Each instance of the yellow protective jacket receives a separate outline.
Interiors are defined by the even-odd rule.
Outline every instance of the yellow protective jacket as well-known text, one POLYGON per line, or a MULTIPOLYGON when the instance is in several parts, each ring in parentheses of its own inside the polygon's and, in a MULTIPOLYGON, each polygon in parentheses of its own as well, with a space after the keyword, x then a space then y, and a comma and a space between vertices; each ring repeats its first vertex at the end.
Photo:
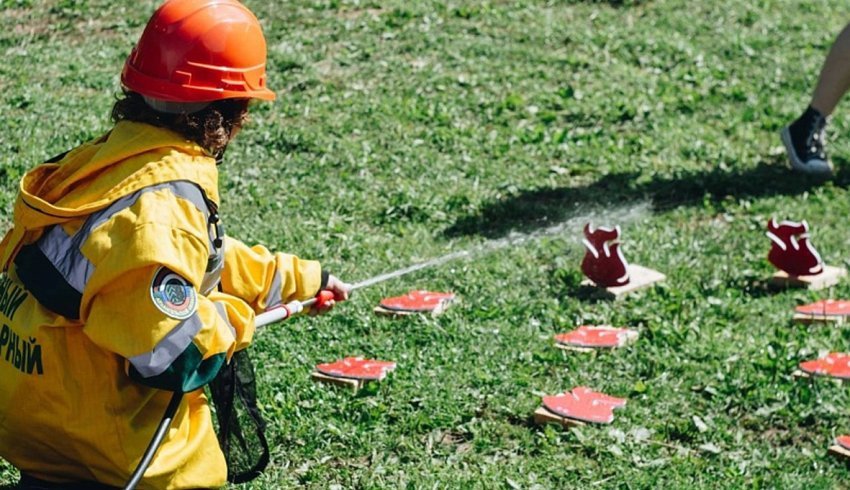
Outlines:
POLYGON ((321 287, 320 264, 223 238, 217 219, 218 196, 216 163, 204 150, 173 132, 140 123, 120 122, 107 135, 74 149, 57 162, 40 165, 23 177, 15 206, 13 227, 0 245, 0 263, 6 264, 0 283, 0 455, 22 471, 49 482, 94 481, 122 487, 138 463, 175 389, 186 393, 169 432, 139 488, 211 488, 225 484, 226 466, 215 435, 203 387, 235 351, 246 347, 252 340, 254 314, 283 302, 313 298, 321 287))

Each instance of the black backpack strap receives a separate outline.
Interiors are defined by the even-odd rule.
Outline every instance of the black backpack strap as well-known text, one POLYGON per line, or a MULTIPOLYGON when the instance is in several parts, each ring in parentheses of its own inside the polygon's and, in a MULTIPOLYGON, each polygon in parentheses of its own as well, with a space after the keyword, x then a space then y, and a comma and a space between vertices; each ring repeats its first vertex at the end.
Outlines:
POLYGON ((247 349, 235 352, 229 364, 222 367, 217 376, 209 385, 216 412, 216 418, 219 426, 218 440, 228 466, 228 480, 232 483, 242 483, 250 481, 258 477, 269 463, 270 455, 269 447, 265 434, 266 424, 261 415, 257 405, 255 377, 253 367, 247 349))

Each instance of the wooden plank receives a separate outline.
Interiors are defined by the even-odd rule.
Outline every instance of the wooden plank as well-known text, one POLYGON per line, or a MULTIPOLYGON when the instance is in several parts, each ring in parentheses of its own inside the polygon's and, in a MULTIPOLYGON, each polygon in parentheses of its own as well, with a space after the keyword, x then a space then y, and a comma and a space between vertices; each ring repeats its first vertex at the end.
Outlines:
POLYGON ((828 447, 828 453, 833 456, 842 459, 850 461, 850 451, 842 446, 836 444, 828 447))
POLYGON ((588 353, 597 350, 613 349, 617 347, 611 348, 599 348, 589 347, 577 346, 555 342, 554 344, 556 348, 567 351, 582 353, 588 353))
POLYGON ((812 375, 799 369, 792 372, 792 377, 798 380, 808 380, 812 382, 816 379, 821 379, 825 380, 832 381, 839 384, 846 383, 850 383, 850 379, 839 378, 831 376, 825 375, 812 375))
POLYGON ((385 308, 379 305, 374 308, 373 312, 379 315, 385 316, 398 317, 417 315, 428 315, 435 317, 443 313, 448 307, 449 302, 445 302, 438 307, 431 311, 409 311, 393 310, 385 308))
POLYGON ((329 376, 315 370, 311 375, 312 381, 348 388, 357 391, 365 384, 364 380, 360 380, 348 378, 329 376))
POLYGON ((792 319, 795 323, 797 323, 809 325, 818 323, 831 324, 835 326, 840 326, 845 324, 847 320, 847 316, 837 315, 819 315, 811 314, 795 313, 792 319))
POLYGON ((556 341, 554 343, 555 347, 563 350, 581 353, 587 353, 595 351, 602 351, 619 349, 634 343, 639 337, 638 330, 631 330, 629 334, 625 336, 625 339, 622 344, 611 347, 603 347, 581 346, 574 345, 563 343, 556 341))
POLYGON ((534 413, 534 423, 538 425, 553 424, 561 425, 563 427, 576 427, 585 426, 584 422, 578 420, 566 418, 558 415, 541 406, 534 413))
POLYGON ((423 313, 419 312, 399 311, 386 309, 380 306, 376 306, 373 310, 373 312, 379 315, 386 316, 401 317, 405 316, 418 315, 423 313))
POLYGON ((793 276, 789 276, 785 271, 778 271, 772 277, 769 284, 774 288, 787 288, 792 287, 813 290, 818 290, 827 288, 838 284, 843 277, 848 273, 844 268, 824 265, 824 271, 820 274, 815 275, 793 276))
POLYGON ((654 284, 665 280, 666 276, 659 272, 649 268, 638 265, 631 264, 628 266, 630 281, 627 285, 604 288, 598 286, 589 279, 582 281, 581 285, 596 288, 599 295, 615 299, 622 297, 629 293, 650 287, 654 284))

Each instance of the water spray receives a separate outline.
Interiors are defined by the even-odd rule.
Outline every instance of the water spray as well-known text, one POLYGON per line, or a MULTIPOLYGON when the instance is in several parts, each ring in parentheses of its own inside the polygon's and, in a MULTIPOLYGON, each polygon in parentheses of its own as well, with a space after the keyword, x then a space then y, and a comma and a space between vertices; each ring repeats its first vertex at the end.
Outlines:
MULTIPOLYGON (((531 241, 547 237, 561 236, 565 231, 579 228, 589 221, 608 221, 617 223, 633 221, 645 215, 649 209, 648 203, 643 202, 626 207, 621 207, 598 213, 588 213, 570 218, 557 224, 525 234, 515 232, 502 239, 486 241, 471 249, 452 252, 445 255, 407 266, 362 280, 351 285, 349 292, 365 288, 422 270, 439 266, 452 261, 464 258, 471 258, 491 253, 499 250, 524 244, 531 241)), ((321 291, 317 297, 304 301, 295 301, 276 307, 256 316, 254 324, 257 328, 281 321, 312 306, 321 306, 334 299, 333 294, 328 291, 321 291)))

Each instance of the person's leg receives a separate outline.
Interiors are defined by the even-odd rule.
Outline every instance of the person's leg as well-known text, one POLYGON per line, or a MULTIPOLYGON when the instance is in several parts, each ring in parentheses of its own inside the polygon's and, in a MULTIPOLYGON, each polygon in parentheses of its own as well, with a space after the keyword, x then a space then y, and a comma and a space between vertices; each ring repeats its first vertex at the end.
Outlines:
POLYGON ((781 131, 781 138, 785 146, 792 168, 805 173, 821 175, 828 175, 832 173, 832 165, 826 154, 824 137, 825 133, 826 119, 833 111, 843 96, 850 88, 850 23, 844 27, 834 42, 824 62, 810 105, 801 116, 781 131))
POLYGON ((832 46, 823 65, 810 105, 824 116, 830 116, 840 100, 850 87, 850 23, 841 32, 832 46))

